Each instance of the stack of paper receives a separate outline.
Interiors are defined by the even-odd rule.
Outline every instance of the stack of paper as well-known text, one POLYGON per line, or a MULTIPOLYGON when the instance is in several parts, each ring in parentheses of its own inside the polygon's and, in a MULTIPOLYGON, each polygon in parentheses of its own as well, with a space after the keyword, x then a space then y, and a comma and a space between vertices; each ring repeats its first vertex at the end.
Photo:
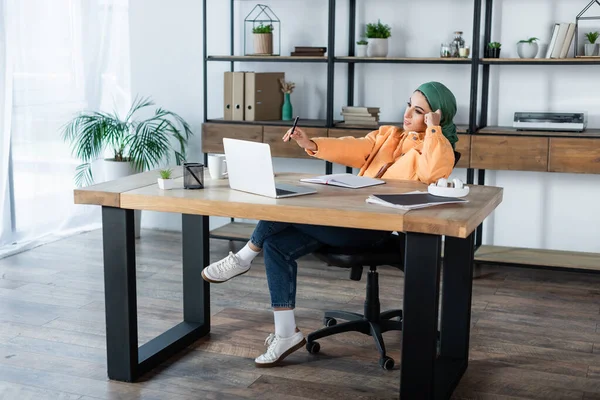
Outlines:
POLYGON ((382 194, 372 195, 367 198, 365 202, 405 210, 410 210, 434 206, 437 205, 446 204, 465 203, 469 201, 461 198, 435 196, 426 192, 409 192, 411 193, 397 194, 382 194))
POLYGON ((360 188, 377 185, 386 183, 385 181, 378 179, 355 175, 347 173, 341 174, 332 174, 314 177, 312 178, 304 178, 299 180, 303 182, 323 184, 351 188, 360 188))

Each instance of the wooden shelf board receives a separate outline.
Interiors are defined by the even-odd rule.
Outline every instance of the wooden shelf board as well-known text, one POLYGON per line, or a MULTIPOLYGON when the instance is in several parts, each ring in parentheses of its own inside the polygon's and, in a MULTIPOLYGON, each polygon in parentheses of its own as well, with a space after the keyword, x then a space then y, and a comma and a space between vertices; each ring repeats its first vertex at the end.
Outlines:
POLYGON ((273 56, 249 55, 245 56, 217 55, 207 56, 207 61, 227 61, 250 62, 256 61, 263 62, 327 62, 327 56, 273 56))
POLYGON ((335 58, 335 62, 374 63, 425 63, 448 64, 471 64, 471 58, 452 58, 430 57, 362 57, 340 56, 335 58))
POLYGON ((512 127, 493 126, 489 126, 484 128, 477 130, 475 134, 496 135, 532 136, 555 137, 568 137, 589 138, 600 137, 600 129, 587 129, 583 132, 566 132, 548 131, 518 130, 512 127))
POLYGON ((245 241, 249 240, 257 224, 252 223, 234 222, 230 222, 230 223, 210 231, 211 237, 232 240, 236 240, 245 241))
POLYGON ((526 248, 522 248, 482 245, 476 252, 474 261, 483 262, 509 264, 520 264, 532 266, 537 266, 552 267, 570 269, 578 269, 596 271, 600 272, 600 253, 595 253, 564 251, 526 248))
POLYGON ((480 63, 487 64, 510 64, 525 65, 529 64, 533 65, 546 64, 575 64, 573 65, 582 64, 600 64, 600 58, 586 58, 579 57, 575 58, 562 58, 556 59, 538 58, 532 59, 510 58, 482 58, 480 63))

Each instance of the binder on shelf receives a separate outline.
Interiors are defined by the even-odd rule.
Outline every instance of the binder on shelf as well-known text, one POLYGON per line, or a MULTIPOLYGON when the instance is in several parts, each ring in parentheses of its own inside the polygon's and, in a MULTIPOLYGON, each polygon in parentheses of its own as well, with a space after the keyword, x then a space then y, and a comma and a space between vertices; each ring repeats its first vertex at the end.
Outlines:
POLYGON ((233 120, 244 121, 244 72, 232 72, 228 71, 224 73, 224 120, 233 120))
POLYGON ((263 73, 255 72, 245 72, 244 94, 245 112, 244 120, 249 121, 258 121, 281 120, 281 115, 284 98, 284 95, 281 89, 280 79, 284 79, 286 75, 282 72, 267 72, 263 73))

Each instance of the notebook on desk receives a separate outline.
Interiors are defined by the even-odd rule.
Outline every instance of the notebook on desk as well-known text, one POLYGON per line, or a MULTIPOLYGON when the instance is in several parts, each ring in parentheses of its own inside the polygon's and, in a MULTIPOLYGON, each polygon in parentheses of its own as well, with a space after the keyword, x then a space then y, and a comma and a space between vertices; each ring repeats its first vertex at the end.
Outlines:
POLYGON ((425 192, 409 192, 411 193, 397 194, 382 194, 372 195, 367 198, 365 202, 405 210, 411 210, 445 204, 455 204, 468 202, 468 200, 461 198, 435 196, 425 192))
POLYGON ((349 173, 344 173, 340 174, 334 174, 319 176, 311 178, 304 178, 299 180, 303 182, 322 184, 350 188, 362 188, 377 185, 384 184, 385 181, 378 179, 361 176, 357 176, 349 173))

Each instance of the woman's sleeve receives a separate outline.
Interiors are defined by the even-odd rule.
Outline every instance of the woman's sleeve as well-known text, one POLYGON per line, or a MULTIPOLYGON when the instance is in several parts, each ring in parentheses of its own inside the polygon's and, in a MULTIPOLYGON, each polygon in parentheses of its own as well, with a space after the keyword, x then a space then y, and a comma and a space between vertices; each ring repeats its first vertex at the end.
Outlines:
POLYGON ((351 136, 336 138, 323 137, 311 139, 317 144, 317 151, 305 150, 309 155, 323 160, 356 168, 361 168, 369 156, 376 142, 376 138, 379 133, 379 129, 371 132, 364 137, 360 138, 351 137, 351 136))
POLYGON ((441 178, 448 178, 452 172, 455 160, 454 151, 448 139, 442 134, 442 130, 440 126, 428 127, 426 133, 421 153, 417 160, 417 175, 419 180, 428 184, 435 182, 441 178))

